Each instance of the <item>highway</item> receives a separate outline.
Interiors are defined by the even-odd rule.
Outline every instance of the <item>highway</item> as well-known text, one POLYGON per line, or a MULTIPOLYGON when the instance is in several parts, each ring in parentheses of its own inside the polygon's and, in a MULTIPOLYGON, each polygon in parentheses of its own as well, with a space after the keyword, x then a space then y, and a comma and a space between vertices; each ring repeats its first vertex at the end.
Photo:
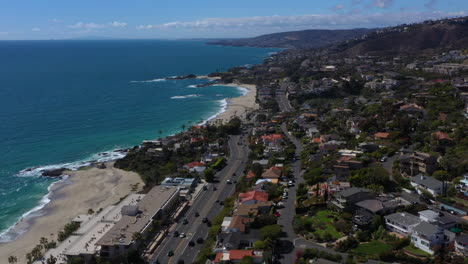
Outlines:
POLYGON ((230 155, 227 161, 227 165, 223 169, 217 173, 217 178, 220 183, 210 183, 208 189, 204 191, 196 198, 191 207, 185 214, 184 218, 188 220, 188 224, 184 225, 181 220, 172 227, 169 234, 155 251, 150 263, 183 263, 192 263, 196 258, 198 253, 204 244, 197 244, 197 238, 206 239, 209 231, 207 224, 201 222, 205 216, 211 221, 223 208, 216 200, 222 201, 226 198, 232 195, 235 189, 235 182, 243 172, 248 158, 249 151, 246 136, 232 135, 229 140, 230 155), (175 231, 186 234, 186 238, 172 237, 175 231), (167 255, 169 251, 173 251, 175 256, 169 257, 167 255), (190 241, 195 242, 195 246, 189 246, 190 241), (228 179, 232 180, 233 184, 227 184, 228 179), (213 186, 216 186, 217 190, 213 191, 213 186), (194 216, 198 211, 199 217, 194 216))

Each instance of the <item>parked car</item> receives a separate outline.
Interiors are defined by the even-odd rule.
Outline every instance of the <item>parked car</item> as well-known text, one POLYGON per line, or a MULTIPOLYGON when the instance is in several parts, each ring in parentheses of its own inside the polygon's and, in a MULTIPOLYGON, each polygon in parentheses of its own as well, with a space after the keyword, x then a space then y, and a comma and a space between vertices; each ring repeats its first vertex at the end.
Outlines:
POLYGON ((232 181, 228 179, 227 182, 227 184, 232 184, 232 181))
POLYGON ((170 257, 174 256, 174 253, 171 249, 167 254, 168 257, 170 257))

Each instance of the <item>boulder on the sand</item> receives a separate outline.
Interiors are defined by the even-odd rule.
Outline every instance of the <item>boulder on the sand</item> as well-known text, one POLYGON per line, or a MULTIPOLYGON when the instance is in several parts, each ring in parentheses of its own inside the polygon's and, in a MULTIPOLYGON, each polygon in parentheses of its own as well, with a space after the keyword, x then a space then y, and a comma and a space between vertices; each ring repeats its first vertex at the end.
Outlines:
POLYGON ((67 170, 66 168, 61 168, 57 169, 45 170, 42 172, 42 176, 51 177, 59 177, 63 175, 63 172, 67 170))

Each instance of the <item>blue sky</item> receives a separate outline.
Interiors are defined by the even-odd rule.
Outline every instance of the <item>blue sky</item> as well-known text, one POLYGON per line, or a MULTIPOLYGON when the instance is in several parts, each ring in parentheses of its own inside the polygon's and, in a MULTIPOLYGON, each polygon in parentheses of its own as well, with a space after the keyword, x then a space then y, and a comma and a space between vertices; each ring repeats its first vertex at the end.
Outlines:
POLYGON ((379 27, 439 18, 468 15, 468 0, 462 0, 257 0, 117 0, 0 0, 0 39, 52 39, 75 38, 87 36, 95 36, 129 38, 150 38, 247 37, 276 32, 307 29, 332 29, 362 27, 379 27))

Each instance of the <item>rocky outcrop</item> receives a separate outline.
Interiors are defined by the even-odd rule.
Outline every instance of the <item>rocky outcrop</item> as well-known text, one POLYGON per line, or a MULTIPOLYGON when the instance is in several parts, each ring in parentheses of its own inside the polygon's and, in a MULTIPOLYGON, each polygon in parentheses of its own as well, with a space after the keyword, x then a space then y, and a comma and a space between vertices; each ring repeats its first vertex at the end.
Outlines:
POLYGON ((176 80, 191 79, 195 79, 197 76, 194 74, 189 74, 187 75, 183 76, 169 77, 165 79, 167 80, 176 80))
POLYGON ((64 174, 62 173, 68 169, 65 168, 58 168, 60 169, 45 170, 42 172, 42 176, 49 177, 60 177, 64 174))

